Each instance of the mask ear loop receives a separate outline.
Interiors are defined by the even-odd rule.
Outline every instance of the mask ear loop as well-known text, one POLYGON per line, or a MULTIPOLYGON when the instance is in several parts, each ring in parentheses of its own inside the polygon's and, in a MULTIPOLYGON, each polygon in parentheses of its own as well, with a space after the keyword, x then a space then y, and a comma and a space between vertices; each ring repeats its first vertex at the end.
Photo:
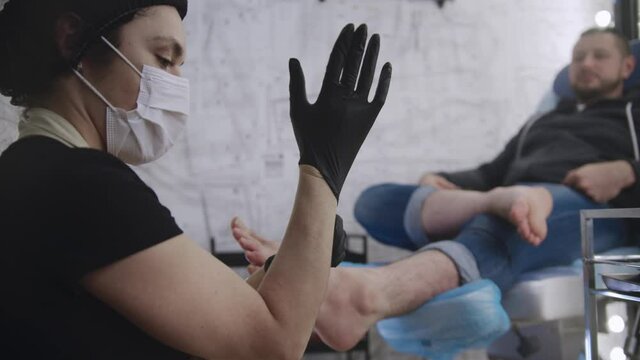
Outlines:
MULTIPOLYGON (((99 91, 80 73, 76 68, 72 68, 72 70, 81 81, 99 98, 107 105, 107 107, 111 109, 112 111, 117 112, 117 110, 99 91)), ((78 69, 82 69, 81 63, 78 69)), ((97 128, 96 126, 96 130, 98 131, 97 128)), ((94 126, 95 128, 95 123, 94 126)))
MULTIPOLYGON (((116 108, 95 88, 76 68, 72 68, 73 71, 83 83, 87 86, 110 108, 114 111, 116 111, 116 108)), ((126 63, 142 78, 142 73, 110 42, 103 36, 101 36, 102 41, 108 46, 126 63)), ((82 70, 82 64, 79 62, 78 69, 82 70)))
POLYGON ((129 59, 128 59, 111 43, 103 36, 101 36, 101 39, 124 61, 142 78, 142 74, 136 67, 133 63, 131 63, 129 59))
POLYGON ((72 70, 81 81, 93 92, 97 96, 110 108, 114 111, 116 111, 116 109, 99 91, 82 75, 74 68, 72 70))

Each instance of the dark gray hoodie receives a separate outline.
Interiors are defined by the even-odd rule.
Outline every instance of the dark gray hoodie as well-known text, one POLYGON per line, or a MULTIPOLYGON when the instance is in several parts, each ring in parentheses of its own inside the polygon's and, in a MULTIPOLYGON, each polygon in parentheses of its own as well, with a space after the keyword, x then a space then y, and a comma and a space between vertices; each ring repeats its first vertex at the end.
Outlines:
MULTIPOLYGON (((602 100, 579 110, 575 101, 561 101, 555 109, 526 123, 516 136, 511 139, 503 150, 495 159, 471 170, 455 172, 439 173, 452 182, 465 189, 485 191, 498 186, 507 186, 525 182, 561 183, 568 172, 585 164, 617 160, 626 160, 631 164, 636 175, 636 179, 640 179, 640 165, 638 151, 636 122, 640 120, 640 101, 637 91, 623 98, 602 100)), ((622 191, 620 195, 611 201, 611 205, 618 207, 640 207, 640 181, 622 191)))

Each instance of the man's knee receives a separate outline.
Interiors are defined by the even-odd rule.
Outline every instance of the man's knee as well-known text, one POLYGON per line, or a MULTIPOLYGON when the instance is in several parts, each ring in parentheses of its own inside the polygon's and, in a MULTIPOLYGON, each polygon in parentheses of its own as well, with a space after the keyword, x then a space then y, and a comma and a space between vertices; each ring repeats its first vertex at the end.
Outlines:
POLYGON ((382 210, 381 207, 381 196, 383 196, 384 190, 386 188, 386 184, 381 184, 372 186, 364 190, 359 196, 356 201, 354 209, 354 216, 359 223, 366 228, 368 224, 374 221, 376 213, 382 210))
POLYGON ((370 235, 383 243, 404 248, 408 246, 415 247, 408 239, 403 223, 404 213, 412 193, 420 186, 416 185, 382 184, 369 187, 362 192, 356 201, 354 209, 354 215, 356 219, 365 229, 370 235))
POLYGON ((354 215, 357 221, 365 228, 376 224, 393 213, 404 213, 406 206, 411 195, 417 186, 385 183, 372 186, 364 190, 360 195, 356 201, 354 209, 354 215))

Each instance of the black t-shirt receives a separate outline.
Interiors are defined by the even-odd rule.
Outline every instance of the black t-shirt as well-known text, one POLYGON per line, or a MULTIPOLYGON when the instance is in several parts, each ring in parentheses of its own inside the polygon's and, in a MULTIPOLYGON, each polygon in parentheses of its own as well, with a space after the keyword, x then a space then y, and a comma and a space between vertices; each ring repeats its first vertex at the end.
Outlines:
POLYGON ((107 153, 90 149, 70 148, 52 139, 36 136, 16 141, 0 157, 0 331, 0 358, 17 359, 184 359, 189 357, 164 345, 147 335, 126 319, 83 289, 79 280, 86 274, 183 233, 168 210, 161 205, 156 195, 127 165, 107 153))

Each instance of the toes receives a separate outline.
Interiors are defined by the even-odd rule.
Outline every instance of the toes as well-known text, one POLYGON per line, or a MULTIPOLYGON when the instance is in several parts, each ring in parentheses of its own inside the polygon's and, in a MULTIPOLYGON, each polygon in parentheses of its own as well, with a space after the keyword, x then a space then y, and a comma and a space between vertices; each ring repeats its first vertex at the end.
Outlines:
POLYGON ((509 215, 514 222, 518 224, 522 223, 528 220, 527 216, 529 212, 528 204, 524 202, 517 200, 513 204, 510 210, 509 215))
POLYGON ((532 218, 530 221, 531 225, 531 230, 533 234, 540 239, 544 239, 546 236, 547 230, 546 219, 538 216, 532 216, 532 218))
POLYGON ((261 266, 264 264, 265 260, 264 256, 258 252, 256 251, 247 251, 245 254, 246 259, 250 262, 250 264, 257 266, 261 266))
POLYGON ((245 231, 243 229, 239 228, 235 227, 237 228, 232 228, 232 233, 234 237, 239 238, 247 235, 245 231))
POLYGON ((232 228, 232 233, 233 237, 237 240, 239 240, 240 236, 241 238, 242 236, 241 230, 240 230, 237 228, 232 228))
POLYGON ((236 228, 244 230, 248 230, 247 227, 248 226, 243 223, 245 222, 240 219, 240 218, 236 216, 237 217, 233 218, 233 226, 234 224, 236 228))
POLYGON ((236 217, 233 218, 231 224, 232 229, 235 228, 240 229, 247 230, 247 227, 244 223, 240 218, 236 216, 236 217))
POLYGON ((537 238, 535 235, 530 232, 526 232, 522 230, 519 229, 518 232, 521 237, 523 240, 531 245, 536 246, 537 242, 537 238))
POLYGON ((265 242, 259 238, 255 236, 250 232, 245 229, 238 228, 234 228, 233 230, 232 228, 232 234, 236 240, 236 241, 240 242, 243 237, 245 242, 252 242, 256 243, 252 246, 258 246, 258 242, 259 243, 265 242))
POLYGON ((517 225, 518 230, 522 235, 526 237, 530 237, 532 234, 531 228, 530 227, 528 221, 520 221, 517 225))
POLYGON ((237 241, 241 248, 246 251, 257 251, 259 248, 258 244, 257 244, 253 241, 243 236, 237 238, 237 241))
POLYGON ((539 236, 533 235, 532 235, 529 240, 528 242, 532 245, 536 247, 539 246, 542 240, 539 236))
POLYGON ((237 221, 240 220, 236 217, 235 218, 234 216, 230 222, 230 226, 232 230, 233 228, 237 227, 237 221))
POLYGON ((541 237, 533 231, 528 222, 527 221, 523 221, 518 224, 518 232, 521 237, 528 243, 535 246, 539 245, 541 241, 541 237))
POLYGON ((239 219, 232 224, 232 232, 233 236, 237 239, 241 237, 252 238, 259 242, 264 243, 270 242, 269 241, 257 235, 245 225, 239 219))

